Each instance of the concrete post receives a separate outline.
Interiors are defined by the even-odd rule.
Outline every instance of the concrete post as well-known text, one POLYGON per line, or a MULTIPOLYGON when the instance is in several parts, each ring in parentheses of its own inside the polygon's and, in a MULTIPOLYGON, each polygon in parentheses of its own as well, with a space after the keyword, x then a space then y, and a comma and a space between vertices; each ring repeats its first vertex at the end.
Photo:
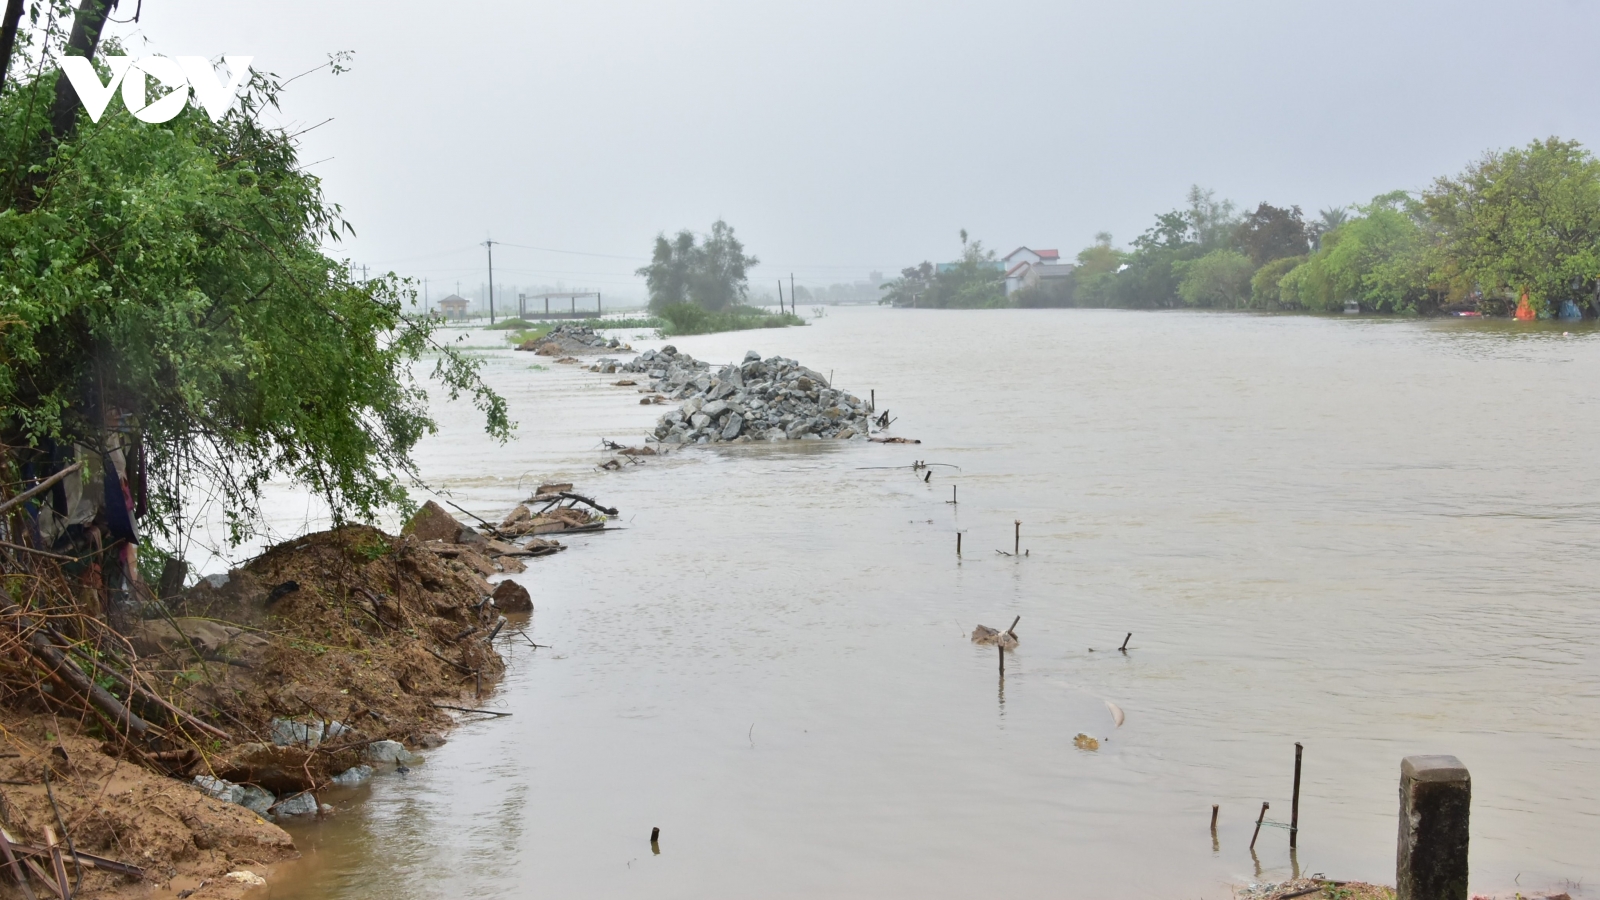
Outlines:
POLYGON ((1406 756, 1401 765, 1399 829, 1396 881, 1397 900, 1468 900, 1468 853, 1471 782, 1469 772, 1456 757, 1445 755, 1406 756))

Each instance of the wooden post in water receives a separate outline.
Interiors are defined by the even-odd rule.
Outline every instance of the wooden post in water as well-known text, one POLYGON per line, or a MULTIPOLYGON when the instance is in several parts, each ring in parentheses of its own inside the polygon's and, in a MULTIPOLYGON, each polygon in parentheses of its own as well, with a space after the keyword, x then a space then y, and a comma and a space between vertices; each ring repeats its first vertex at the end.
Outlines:
POLYGON ((871 389, 870 393, 869 410, 870 412, 875 413, 875 389, 871 389))
POLYGON ((1299 742, 1295 742, 1295 757, 1289 844, 1291 851, 1297 848, 1298 814, 1301 781, 1303 745, 1299 742))
POLYGON ((1020 556, 1020 520, 1015 520, 1014 541, 1014 555, 1020 556))
POLYGON ((1213 804, 1212 808, 1210 824, 1211 829, 1214 833, 1217 827, 1219 808, 1219 804, 1213 804))
POLYGON ((952 487, 952 504, 957 504, 957 486, 953 484, 952 487))
POLYGON ((960 531, 957 532, 956 550, 957 556, 960 557, 961 555, 961 544, 962 540, 960 531))
POLYGON ((1121 646, 1118 651, 1125 653, 1127 648, 1128 643, 1131 638, 1132 632, 1126 634, 1125 639, 1121 646))
POLYGON ((1265 814, 1269 808, 1269 803, 1263 802, 1249 848, 1253 851, 1261 827, 1264 821, 1265 814))

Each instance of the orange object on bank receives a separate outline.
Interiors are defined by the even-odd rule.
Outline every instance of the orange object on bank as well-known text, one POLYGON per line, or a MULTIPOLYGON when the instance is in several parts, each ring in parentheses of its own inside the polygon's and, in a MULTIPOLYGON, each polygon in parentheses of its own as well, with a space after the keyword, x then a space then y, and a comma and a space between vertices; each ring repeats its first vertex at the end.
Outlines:
POLYGON ((1525 292, 1521 297, 1515 314, 1515 318, 1520 321, 1531 321, 1537 318, 1536 314, 1529 301, 1528 295, 1525 292))

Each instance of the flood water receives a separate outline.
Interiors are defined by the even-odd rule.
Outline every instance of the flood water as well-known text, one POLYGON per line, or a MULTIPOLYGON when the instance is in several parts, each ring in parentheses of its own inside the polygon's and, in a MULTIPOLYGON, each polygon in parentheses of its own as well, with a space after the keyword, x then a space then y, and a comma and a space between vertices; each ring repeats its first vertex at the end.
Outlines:
POLYGON ((678 348, 718 363, 752 350, 796 358, 897 417, 891 433, 923 440, 921 446, 807 443, 691 449, 613 474, 596 470, 600 437, 636 442, 659 413, 610 378, 499 350, 487 369, 520 425, 507 447, 484 440, 467 404, 439 406, 443 431, 420 450, 424 475, 466 508, 501 515, 541 480, 571 480, 621 510, 624 530, 570 539, 571 549, 518 574, 538 606, 527 630, 547 651, 502 638, 509 678, 487 703, 515 715, 465 725, 422 766, 339 801, 339 816, 293 831, 307 858, 275 876, 272 897, 889 898, 1227 898, 1231 885, 1304 873, 1393 883, 1399 761, 1410 753, 1454 753, 1473 772, 1472 881, 1475 892, 1562 886, 1581 898, 1600 877, 1600 332, 1551 325, 1069 310, 957 312, 834 308, 810 327, 677 339, 678 348), (995 650, 968 641, 976 623, 1003 628, 1019 615, 1020 646, 999 675, 995 650), (1298 859, 1290 859, 1287 823, 1295 741, 1305 744, 1298 859), (1247 847, 1261 802, 1272 804, 1254 856, 1247 847), (1094 753, 1073 747, 1079 731, 1103 739, 1094 753), (1018 520, 1025 558, 1006 558, 1018 520), (929 483, 902 465, 937 462, 929 483), (1212 803, 1221 805, 1215 845, 1208 827, 1212 803), (1117 729, 1104 701, 1127 712, 1117 729))

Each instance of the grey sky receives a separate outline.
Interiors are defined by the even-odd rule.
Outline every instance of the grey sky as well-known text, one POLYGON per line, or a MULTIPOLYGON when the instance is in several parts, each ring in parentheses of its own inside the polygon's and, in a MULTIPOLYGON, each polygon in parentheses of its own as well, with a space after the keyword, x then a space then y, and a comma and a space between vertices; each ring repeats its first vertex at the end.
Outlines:
MULTIPOLYGON (((432 280, 433 293, 483 281, 481 240, 643 258, 655 233, 727 219, 763 264, 752 276, 761 285, 793 270, 802 283, 831 283, 957 254, 961 227, 1003 253, 1020 243, 1074 253, 1105 228, 1123 245, 1196 182, 1249 207, 1262 200, 1312 211, 1453 173, 1483 151, 1554 134, 1600 146, 1594 70, 1600 47, 1600 7, 1588 2, 1135 2, 899 2, 872 0, 509 3, 289 2, 262 4, 145 0, 141 25, 116 25, 135 53, 255 55, 255 67, 290 75, 319 64, 331 50, 355 50, 352 73, 306 77, 292 87, 284 109, 289 122, 333 121, 306 135, 304 152, 340 204, 360 233, 344 250, 356 262, 432 280)), ((497 282, 556 282, 642 297, 632 260, 505 248, 496 250, 497 282)))

